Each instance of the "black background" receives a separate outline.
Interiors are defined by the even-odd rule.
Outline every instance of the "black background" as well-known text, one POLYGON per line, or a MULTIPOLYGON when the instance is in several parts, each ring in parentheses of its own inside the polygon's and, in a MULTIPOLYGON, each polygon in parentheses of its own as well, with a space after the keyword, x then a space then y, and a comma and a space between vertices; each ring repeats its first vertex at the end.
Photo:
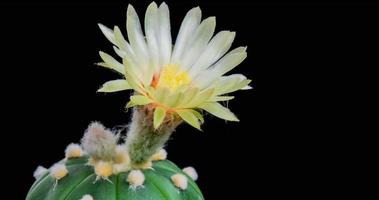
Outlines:
MULTIPOLYGON (((227 104, 240 119, 239 123, 227 122, 208 115, 202 133, 186 125, 179 126, 168 146, 169 158, 181 167, 192 165, 197 169, 200 176, 198 183, 207 200, 231 197, 230 199, 270 199, 274 197, 302 198, 320 196, 330 191, 335 191, 341 168, 334 167, 350 151, 339 147, 345 144, 338 127, 334 126, 337 122, 337 113, 346 112, 344 102, 337 99, 337 95, 354 86, 342 84, 341 78, 356 79, 345 74, 358 55, 351 55, 352 48, 365 42, 376 26, 378 5, 370 2, 304 1, 231 1, 166 1, 170 8, 172 32, 175 37, 186 11, 199 5, 203 12, 203 17, 216 16, 218 30, 232 30, 238 32, 233 47, 248 45, 248 58, 232 72, 244 74, 253 80, 253 90, 235 92, 236 98, 227 104)), ((96 25, 100 22, 110 27, 117 24, 124 28, 127 4, 132 3, 142 19, 149 2, 139 1, 65 1, 48 2, 38 1, 0 2, 1 42, 1 94, 3 122, 2 139, 2 166, 10 177, 1 179, 16 189, 11 199, 24 199, 28 189, 34 181, 32 173, 39 164, 48 167, 63 157, 66 145, 72 142, 78 142, 90 121, 99 120, 109 127, 127 124, 130 116, 122 110, 129 96, 128 91, 103 95, 95 92, 99 86, 106 81, 118 78, 117 74, 93 64, 99 61, 98 50, 112 52, 109 44, 96 25)), ((364 51, 355 47, 354 51, 364 51)))

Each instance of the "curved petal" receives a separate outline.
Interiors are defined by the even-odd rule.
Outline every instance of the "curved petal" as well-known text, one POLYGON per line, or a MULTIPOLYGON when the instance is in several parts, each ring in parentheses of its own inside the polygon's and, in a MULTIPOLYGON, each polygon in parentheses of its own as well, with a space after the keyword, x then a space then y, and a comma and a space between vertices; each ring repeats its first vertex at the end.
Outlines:
POLYGON ((234 96, 215 96, 209 99, 211 100, 208 101, 212 102, 223 101, 228 101, 234 99, 234 96))
POLYGON ((125 79, 118 79, 120 80, 115 80, 109 81, 103 84, 101 88, 97 91, 100 92, 114 92, 121 91, 125 90, 132 89, 132 88, 129 84, 125 79))
POLYGON ((130 101, 135 105, 145 105, 153 102, 152 101, 152 100, 145 96, 141 95, 134 95, 130 97, 130 101))
POLYGON ((102 58, 105 63, 105 65, 100 65, 102 66, 110 68, 122 74, 125 74, 124 65, 120 63, 111 56, 108 54, 101 51, 100 50, 99 54, 101 58, 102 58))
POLYGON ((170 19, 168 6, 164 2, 160 5, 159 10, 159 29, 160 27, 159 37, 160 57, 160 66, 162 66, 166 65, 170 63, 172 47, 171 31, 170 26, 170 19))
POLYGON ((210 103, 206 103, 198 107, 200 108, 219 118, 224 119, 230 121, 239 121, 237 117, 227 108, 218 103, 214 102, 208 102, 210 103))
POLYGON ((186 122, 197 129, 201 131, 199 120, 196 116, 191 110, 187 109, 188 110, 180 110, 176 111, 179 116, 186 122))
POLYGON ((203 21, 199 26, 194 34, 193 38, 191 39, 186 47, 186 52, 185 54, 179 62, 180 67, 184 70, 186 71, 195 63, 206 47, 214 32, 216 23, 215 18, 216 17, 208 17, 207 19, 203 20, 203 21))
POLYGON ((246 48, 244 47, 240 47, 233 50, 220 59, 220 60, 211 67, 204 71, 199 76, 195 78, 193 82, 198 86, 196 87, 203 88, 207 87, 210 85, 218 79, 224 74, 231 70, 238 65, 247 57, 246 48))
POLYGON ((214 90, 213 88, 209 88, 205 90, 200 92, 192 98, 190 102, 189 103, 184 106, 190 108, 196 107, 201 104, 208 101, 212 96, 214 92, 214 90))
MULTIPOLYGON (((129 5, 128 7, 127 14, 127 32, 130 43, 131 46, 134 51, 134 55, 136 56, 136 60, 143 69, 144 70, 141 71, 146 72, 149 65, 149 55, 147 45, 144 38, 139 18, 133 6, 129 5)), ((143 80, 145 84, 149 84, 149 81, 144 79, 145 80, 143 80)))
POLYGON ((215 84, 214 86, 215 88, 215 95, 220 95, 233 92, 241 89, 247 86, 251 81, 252 80, 248 80, 244 75, 240 74, 235 74, 228 76, 224 76, 219 79, 215 84))
POLYGON ((114 34, 112 30, 100 23, 98 23, 98 25, 100 29, 105 36, 112 44, 116 45, 114 34))
POLYGON ((149 49, 150 57, 150 67, 153 67, 155 72, 159 71, 159 46, 158 42, 159 34, 158 9, 156 2, 152 2, 148 7, 146 11, 145 18, 145 29, 147 44, 149 49))
POLYGON ((197 62, 193 65, 189 71, 189 76, 192 77, 196 76, 198 73, 205 69, 209 67, 213 64, 229 50, 235 37, 235 32, 225 31, 221 31, 213 37, 204 51, 197 62))
POLYGON ((183 20, 178 34, 176 39, 174 48, 171 59, 171 63, 178 64, 178 63, 182 56, 183 52, 185 52, 186 48, 185 48, 190 39, 191 38, 192 38, 194 33, 199 25, 201 20, 201 11, 199 7, 195 7, 197 8, 193 8, 189 11, 187 13, 183 20))

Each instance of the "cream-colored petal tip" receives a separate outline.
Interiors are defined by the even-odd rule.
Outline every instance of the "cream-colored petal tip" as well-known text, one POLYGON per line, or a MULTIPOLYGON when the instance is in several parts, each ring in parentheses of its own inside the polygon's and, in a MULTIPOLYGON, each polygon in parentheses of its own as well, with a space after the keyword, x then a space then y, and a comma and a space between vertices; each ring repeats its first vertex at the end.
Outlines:
POLYGON ((38 166, 34 172, 33 175, 34 178, 37 179, 46 172, 48 171, 45 167, 41 166, 38 166))
POLYGON ((64 177, 68 174, 68 171, 65 165, 64 164, 56 163, 58 164, 54 164, 50 169, 50 174, 54 179, 59 180, 64 177))
POLYGON ((167 151, 164 149, 159 150, 157 153, 156 153, 153 155, 151 159, 154 161, 165 160, 167 157, 167 151))
POLYGON ((83 196, 80 200, 94 200, 92 196, 88 194, 87 194, 83 196))
POLYGON ((141 172, 143 171, 137 170, 132 170, 129 174, 127 178, 128 183, 129 183, 131 188, 136 189, 138 187, 142 187, 145 180, 145 177, 143 173, 141 172))
POLYGON ((188 185, 188 181, 186 176, 182 174, 176 174, 172 176, 171 175, 171 179, 174 185, 179 188, 183 190, 185 190, 186 189, 188 185))
POLYGON ((83 151, 80 145, 72 143, 73 144, 68 145, 65 151, 65 154, 66 158, 74 158, 81 157, 83 155, 83 151))
POLYGON ((192 167, 187 167, 183 169, 183 173, 184 172, 195 181, 198 179, 198 174, 194 168, 192 167))

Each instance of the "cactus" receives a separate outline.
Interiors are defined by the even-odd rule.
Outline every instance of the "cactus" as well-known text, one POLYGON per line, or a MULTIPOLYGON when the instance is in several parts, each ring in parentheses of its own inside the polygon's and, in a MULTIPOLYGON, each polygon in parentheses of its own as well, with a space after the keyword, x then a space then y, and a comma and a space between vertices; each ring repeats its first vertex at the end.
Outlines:
POLYGON ((85 156, 77 158, 71 158, 61 162, 65 164, 68 171, 67 176, 61 179, 54 190, 52 187, 56 181, 54 177, 49 175, 49 172, 43 173, 37 180, 31 188, 27 198, 29 200, 43 200, 41 199, 56 200, 62 199, 71 200, 75 200, 86 199, 85 196, 91 197, 96 200, 109 200, 113 199, 128 200, 144 200, 151 199, 158 200, 162 199, 189 200, 199 200, 204 199, 198 187, 192 178, 186 174, 174 164, 168 160, 158 161, 153 161, 152 169, 145 169, 141 171, 144 178, 143 183, 139 186, 133 187, 134 180, 128 179, 132 171, 118 173, 109 177, 108 180, 96 180, 96 175, 92 166, 87 165, 88 161, 88 157, 85 156), (171 178, 179 174, 185 176, 186 185, 175 184, 171 178))
POLYGON ((91 123, 83 137, 81 145, 75 144, 68 145, 65 152, 66 157, 48 170, 38 166, 35 175, 37 180, 31 188, 26 199, 29 200, 56 200, 60 199, 75 200, 90 198, 99 200, 116 199, 123 199, 127 200, 140 199, 168 199, 199 200, 204 199, 200 190, 194 181, 198 178, 195 172, 188 172, 184 169, 182 170, 173 163, 167 160, 166 161, 167 153, 164 149, 160 149, 147 159, 149 164, 132 164, 126 145, 117 145, 119 139, 118 135, 113 133, 98 122, 91 123))
POLYGON ((235 32, 221 31, 212 38, 215 27, 215 17, 209 17, 201 22, 201 10, 197 7, 190 10, 184 18, 173 48, 170 31, 169 12, 167 5, 163 3, 159 6, 154 2, 148 6, 145 17, 145 36, 143 35, 139 19, 133 7, 129 5, 127 12, 127 31, 129 42, 125 39, 117 26, 112 30, 101 24, 98 25, 106 37, 114 46, 115 53, 122 58, 122 63, 104 52, 99 52, 103 61, 97 65, 112 69, 121 74, 124 78, 104 83, 98 92, 116 92, 126 90, 134 90, 125 108, 132 108, 132 118, 126 136, 122 137, 117 131, 108 129, 98 122, 92 122, 85 132, 80 144, 69 144, 66 149, 64 158, 47 169, 39 165, 34 174, 36 180, 27 195, 26 200, 107 200, 111 199, 130 200, 161 200, 165 199, 176 200, 202 200, 204 197, 195 182, 199 176, 193 167, 187 167, 182 170, 170 161, 166 160, 167 156, 164 146, 175 130, 181 123, 186 123, 201 131, 201 125, 204 121, 202 114, 203 110, 223 120, 239 121, 231 111, 219 103, 233 99, 235 97, 224 95, 239 90, 250 89, 250 80, 240 74, 224 75, 246 59, 246 47, 239 47, 225 54, 229 49, 235 36, 235 32))

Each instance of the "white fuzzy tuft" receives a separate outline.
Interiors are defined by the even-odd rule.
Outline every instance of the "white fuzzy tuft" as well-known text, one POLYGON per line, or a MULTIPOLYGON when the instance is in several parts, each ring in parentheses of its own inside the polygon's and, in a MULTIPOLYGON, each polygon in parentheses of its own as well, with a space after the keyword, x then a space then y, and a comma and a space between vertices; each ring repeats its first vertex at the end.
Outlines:
POLYGON ((117 174, 121 172, 125 172, 130 170, 130 158, 129 156, 126 148, 125 145, 117 145, 116 150, 116 154, 114 158, 113 170, 114 174, 117 174))
POLYGON ((126 172, 130 170, 131 168, 132 167, 128 164, 113 164, 113 174, 117 174, 122 172, 126 172))
POLYGON ((94 200, 92 196, 88 194, 87 194, 83 196, 80 200, 94 200))
POLYGON ((160 149, 158 152, 153 155, 151 159, 154 161, 165 160, 167 157, 167 151, 164 149, 160 149))
POLYGON ((186 176, 182 174, 176 174, 172 176, 171 175, 171 179, 175 186, 183 190, 185 190, 186 189, 188 185, 188 181, 186 176))
POLYGON ((85 152, 91 157, 97 160, 104 160, 108 161, 112 160, 115 154, 115 151, 118 140, 118 135, 113 134, 110 130, 105 129, 105 127, 101 124, 97 122, 92 122, 89 126, 84 135, 81 142, 82 142, 82 146, 85 152))
POLYGON ((132 170, 129 174, 127 178, 127 180, 129 183, 131 188, 135 189, 139 187, 142 187, 145 180, 145 177, 143 173, 139 170, 132 170))
POLYGON ((65 165, 60 163, 56 163, 58 164, 54 164, 50 169, 50 174, 54 179, 59 180, 64 177, 68 174, 68 171, 65 165))
POLYGON ((70 144, 66 147, 65 153, 65 157, 68 158, 74 158, 81 157, 83 155, 83 151, 80 145, 72 143, 70 144))
POLYGON ((131 167, 134 169, 153 169, 153 165, 152 161, 146 161, 146 162, 138 164, 132 164, 131 162, 131 167))
POLYGON ((113 173, 113 167, 111 163, 102 161, 97 161, 94 167, 95 171, 95 173, 98 177, 105 178, 106 178, 112 175, 113 173))
POLYGON ((128 155, 128 153, 125 145, 117 145, 115 151, 115 157, 114 159, 115 163, 119 164, 124 163, 124 164, 129 163, 130 163, 129 153, 128 155))
POLYGON ((183 173, 184 172, 195 181, 198 179, 198 174, 194 168, 192 167, 187 167, 183 169, 183 173))
POLYGON ((34 172, 33 175, 35 179, 37 179, 41 177, 41 174, 42 176, 45 172, 49 171, 44 167, 42 166, 38 166, 34 172))

